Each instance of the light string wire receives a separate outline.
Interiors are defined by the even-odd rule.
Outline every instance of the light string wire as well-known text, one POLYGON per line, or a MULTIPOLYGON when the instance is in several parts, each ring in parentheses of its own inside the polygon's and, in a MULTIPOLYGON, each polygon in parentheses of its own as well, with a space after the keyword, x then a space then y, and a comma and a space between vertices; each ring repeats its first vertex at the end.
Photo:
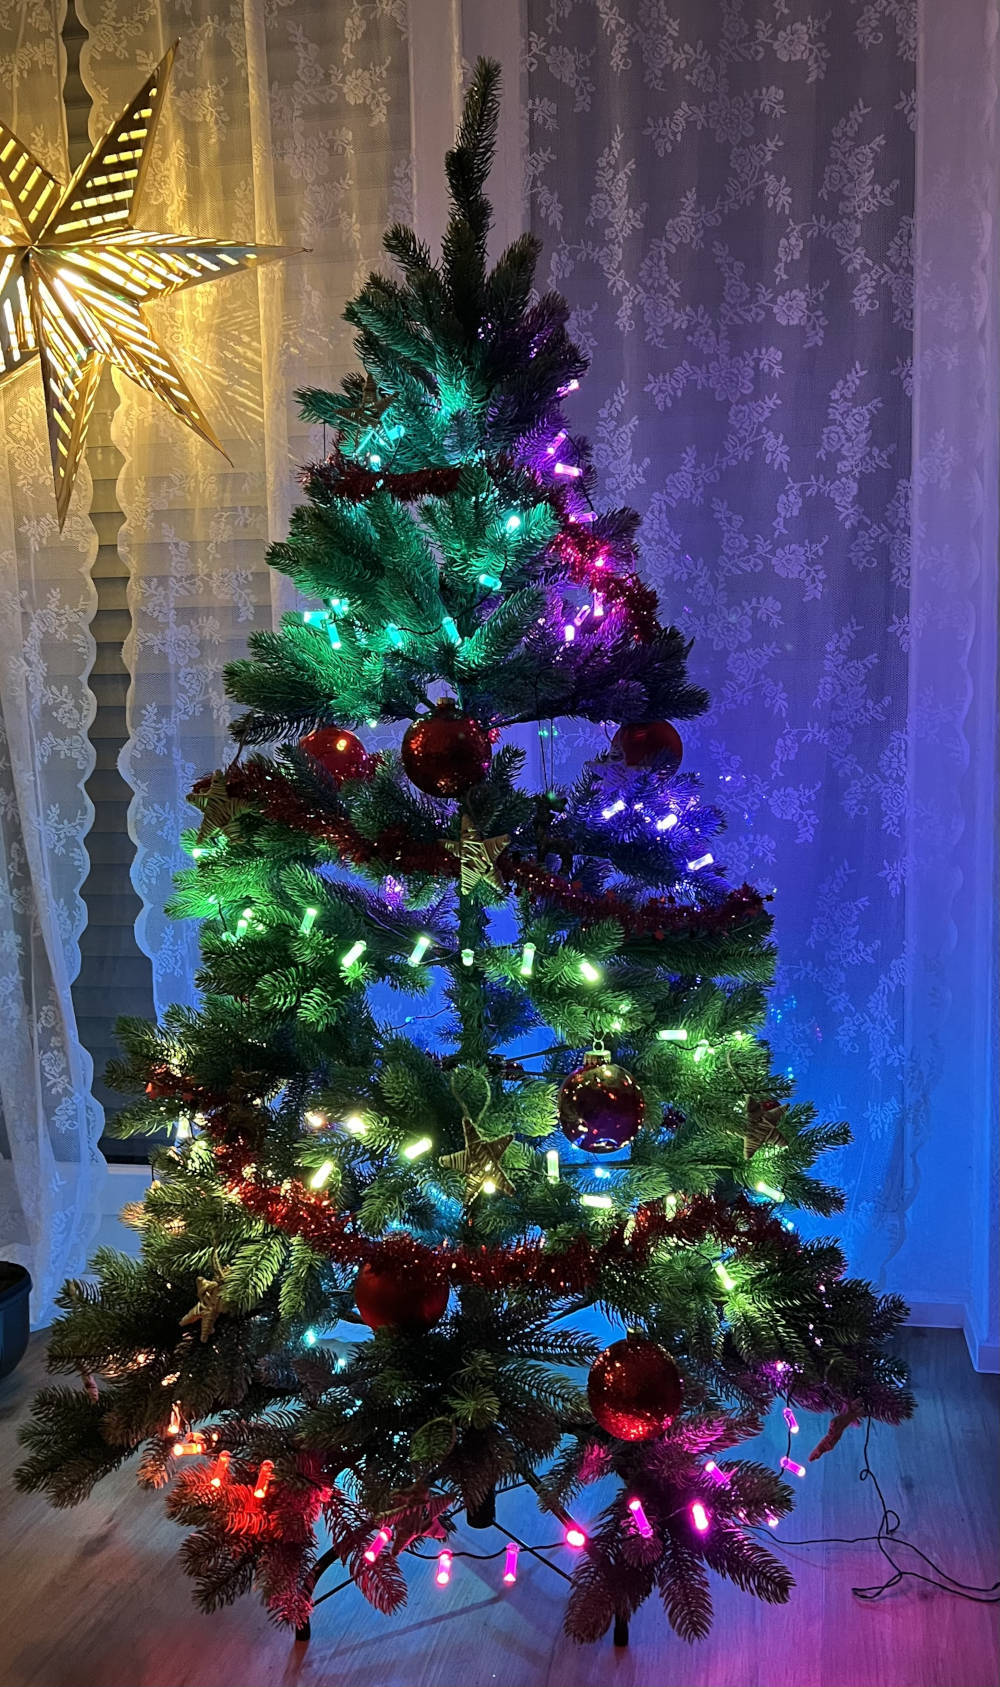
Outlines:
MULTIPOLYGON (((882 1583, 852 1587, 852 1593, 860 1599, 873 1602, 908 1578, 918 1580, 940 1591, 977 1604, 1000 1604, 1000 1580, 985 1586, 963 1582, 943 1569, 920 1548, 899 1534, 901 1519, 895 1508, 889 1506, 870 1462, 869 1451, 873 1422, 870 1416, 866 1420, 866 1430, 863 1448, 863 1465, 859 1473, 859 1482, 871 1482, 880 1503, 882 1513, 875 1533, 852 1537, 827 1536, 791 1539, 766 1533, 766 1537, 774 1549, 815 1545, 876 1543, 884 1560, 891 1566, 892 1574, 882 1583), (903 1548, 913 1553, 930 1568, 932 1575, 898 1565, 889 1548, 903 1548)), ((750 1528, 764 1534, 759 1525, 750 1528)), ((790 1449, 791 1434, 787 1442, 790 1449)))

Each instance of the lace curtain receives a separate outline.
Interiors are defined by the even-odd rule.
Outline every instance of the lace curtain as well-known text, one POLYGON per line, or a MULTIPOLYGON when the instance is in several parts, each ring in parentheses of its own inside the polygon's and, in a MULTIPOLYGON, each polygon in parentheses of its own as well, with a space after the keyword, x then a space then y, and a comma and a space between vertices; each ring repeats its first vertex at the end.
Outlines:
POLYGON ((297 419, 292 394, 299 385, 334 383, 351 358, 351 330, 339 319, 346 300, 378 255, 385 223, 409 211, 409 119, 406 9, 403 0, 295 0, 295 4, 224 6, 217 0, 80 0, 79 12, 89 34, 80 69, 96 104, 92 128, 107 121, 132 93, 140 72, 181 38, 144 197, 145 215, 158 227, 302 248, 283 262, 176 296, 150 312, 167 345, 174 347, 231 462, 178 425, 157 402, 124 379, 113 434, 126 462, 118 485, 133 631, 124 653, 132 680, 128 709, 130 737, 120 768, 133 793, 128 825, 136 847, 133 882, 143 904, 136 937, 152 963, 156 1008, 193 1000, 198 932, 164 917, 173 874, 184 862, 177 827, 196 818, 184 799, 194 780, 230 755, 222 671, 226 661, 245 653, 246 637, 291 604, 263 559, 266 542, 284 532, 296 492, 295 469, 322 448, 297 419))
MULTIPOLYGON (((161 226, 306 248, 285 262, 165 301, 155 323, 188 372, 232 462, 191 437, 126 381, 115 420, 131 610, 128 780, 141 944, 153 962, 157 1008, 192 998, 196 935, 164 919, 190 782, 227 754, 221 668, 283 606, 262 549, 286 524, 297 465, 323 447, 297 421, 290 395, 298 384, 335 381, 352 356, 341 305, 378 253, 384 223, 411 210, 411 159, 422 233, 440 234, 439 156, 463 63, 481 49, 500 51, 514 105, 503 121, 499 235, 517 232, 519 158, 526 160, 526 213, 546 243, 548 276, 571 297, 576 332, 594 359, 575 414, 597 441, 605 497, 637 503, 646 518, 644 564, 671 616, 695 637, 694 671, 713 691, 712 713, 686 730, 686 758, 731 813, 727 869, 774 885, 781 967, 771 1030, 778 1055, 825 1114, 851 1117, 859 1137, 836 1173, 853 1193, 843 1229, 858 1267, 911 1287, 925 1268, 914 1227, 961 1237, 969 1228, 962 1177, 945 1225, 931 1207, 954 1142, 933 1112, 958 1079, 957 1035, 935 1023, 937 1004, 948 998, 954 1027, 978 1004, 978 1064, 963 1063, 962 1117, 975 1116, 987 1088, 986 959, 973 987, 961 922, 989 937, 969 888, 989 886, 981 791, 990 787, 989 601, 995 352, 985 279, 996 240, 996 156, 987 128, 997 88, 994 0, 851 0, 823 10, 804 0, 628 0, 523 0, 508 9, 473 0, 242 0, 79 0, 89 38, 81 63, 98 130, 176 36, 181 41, 144 203, 161 226), (918 357, 914 374, 912 328, 915 128, 919 169, 918 357), (916 489, 913 523, 909 483, 915 383, 916 489), (936 637, 946 579, 953 617, 936 637), (913 68, 922 13, 920 109, 913 68)), ((37 388, 27 375, 0 392, 7 456, 0 483, 0 842, 0 1010, 9 1035, 0 1067, 0 1248, 34 1269, 40 1317, 59 1278, 83 1264, 100 1167, 88 1061, 77 1043, 71 1005, 86 862, 92 532, 83 480, 62 539, 55 532, 37 388)), ((0 50, 9 72, 2 113, 59 169, 62 0, 16 0, 0 12, 0 50)), ((969 1258, 949 1239, 936 1280, 968 1283, 969 1258)), ((569 727, 555 745, 568 771, 595 741, 569 727)))
MULTIPOLYGON (((916 12, 913 0, 853 0, 821 10, 802 0, 651 0, 610 8, 584 0, 527 0, 528 166, 533 228, 546 240, 549 279, 572 299, 574 332, 593 360, 573 416, 595 439, 605 498, 633 503, 643 512, 644 567, 669 617, 694 639, 692 671, 712 692, 711 712, 685 729, 685 759, 728 813, 731 828, 719 853, 731 878, 771 886, 780 964, 769 1029, 777 1059, 827 1117, 851 1119, 857 1140, 833 1172, 851 1193, 840 1229, 858 1269, 875 1273, 900 1238, 903 1216, 895 1170, 903 1109, 905 808, 916 12)), ((569 727, 556 744, 567 766, 592 747, 590 732, 569 727)))
MULTIPOLYGON (((80 890, 88 869, 85 840, 93 812, 83 788, 95 762, 87 734, 94 707, 87 680, 95 653, 89 629, 96 599, 89 575, 97 540, 87 516, 89 486, 83 476, 61 538, 55 516, 38 365, 0 389, 0 421, 4 446, 0 471, 0 1050, 0 1255, 32 1272, 34 1313, 43 1316, 66 1270, 82 1266, 94 1230, 98 1187, 105 1172, 96 1145, 102 1126, 102 1113, 91 1096, 92 1063, 77 1039, 71 996, 86 913, 80 890)), ((0 59, 4 66, 3 118, 25 137, 45 166, 62 175, 67 167, 60 124, 62 67, 57 49, 61 10, 45 5, 0 9, 0 59)))

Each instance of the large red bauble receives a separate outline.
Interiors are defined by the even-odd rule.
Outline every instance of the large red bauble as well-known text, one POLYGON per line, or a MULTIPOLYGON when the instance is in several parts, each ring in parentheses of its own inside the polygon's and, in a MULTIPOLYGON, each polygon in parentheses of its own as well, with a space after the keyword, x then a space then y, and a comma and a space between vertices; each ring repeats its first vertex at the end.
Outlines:
POLYGON ((395 1267, 383 1269, 371 1264, 366 1264, 361 1267, 355 1282, 355 1302, 363 1321, 373 1329, 390 1326, 404 1330, 423 1331, 432 1327, 443 1315, 449 1299, 448 1282, 425 1278, 411 1268, 405 1270, 395 1267))
POLYGON ((354 733, 342 728, 331 726, 316 729, 299 740, 299 748, 320 764, 338 786, 345 781, 363 778, 368 773, 371 759, 362 742, 354 733))
POLYGON ((672 1357, 657 1344, 645 1338, 630 1336, 611 1345, 601 1353, 591 1368, 587 1383, 588 1400, 595 1420, 606 1432, 623 1441, 638 1441, 658 1436, 680 1411, 683 1390, 679 1371, 672 1357))
POLYGON ((566 1078, 560 1090, 558 1101, 558 1115, 562 1131, 572 1143, 588 1152, 596 1154, 611 1153, 623 1147, 635 1137, 644 1119, 645 1103, 642 1091, 630 1073, 621 1066, 598 1059, 587 1061, 566 1078))
POLYGON ((619 727, 611 741, 611 755, 622 760, 630 767, 649 767, 670 775, 680 767, 683 753, 682 741, 675 727, 669 721, 654 721, 643 723, 628 723, 619 727))
POLYGON ((435 712, 414 722, 404 735, 401 752, 404 769, 417 788, 429 795, 444 798, 461 796, 484 778, 491 764, 492 749, 488 732, 472 718, 458 714, 450 699, 437 704, 435 712))

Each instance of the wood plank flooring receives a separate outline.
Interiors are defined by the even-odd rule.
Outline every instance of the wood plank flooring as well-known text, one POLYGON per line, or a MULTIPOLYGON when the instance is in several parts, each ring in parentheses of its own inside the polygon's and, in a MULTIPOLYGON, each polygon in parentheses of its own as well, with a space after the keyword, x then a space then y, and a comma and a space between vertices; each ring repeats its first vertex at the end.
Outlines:
MULTIPOLYGON (((716 1581, 716 1620, 710 1640, 690 1648, 675 1638, 652 1603, 634 1621, 630 1648, 578 1647, 561 1635, 564 1583, 523 1556, 517 1586, 500 1586, 501 1561, 478 1565, 458 1558, 450 1587, 436 1589, 430 1564, 408 1562, 409 1604, 393 1618, 381 1618, 350 1588, 318 1609, 309 1646, 294 1646, 251 1599, 208 1618, 190 1605, 189 1584, 175 1563, 181 1532, 163 1517, 161 1501, 136 1491, 127 1471, 105 1483, 86 1504, 71 1512, 54 1512, 40 1498, 15 1494, 6 1473, 0 1491, 0 1687, 493 1687, 994 1687, 1000 1673, 997 1606, 975 1606, 909 1581, 871 1605, 852 1596, 851 1586, 884 1580, 883 1562, 870 1544, 786 1547, 798 1585, 790 1604, 775 1610, 716 1581)), ((975 1375, 958 1332, 909 1330, 903 1335, 921 1406, 915 1419, 898 1431, 875 1428, 870 1457, 889 1504, 899 1508, 905 1533, 957 1578, 984 1585, 998 1579, 997 1378, 975 1375)), ((809 1470, 795 1515, 781 1530, 789 1542, 811 1536, 858 1536, 875 1530, 876 1498, 857 1478, 861 1442, 848 1436, 834 1454, 809 1470)), ((0 1470, 9 1474, 17 1460, 16 1426, 42 1373, 42 1341, 37 1337, 21 1369, 0 1385, 0 1470)), ((520 1494, 501 1501, 509 1526, 526 1539, 555 1539, 520 1494)), ((466 1543, 481 1551, 502 1537, 464 1531, 466 1543)), ((801 1442, 809 1447, 813 1421, 803 1423, 801 1442)))

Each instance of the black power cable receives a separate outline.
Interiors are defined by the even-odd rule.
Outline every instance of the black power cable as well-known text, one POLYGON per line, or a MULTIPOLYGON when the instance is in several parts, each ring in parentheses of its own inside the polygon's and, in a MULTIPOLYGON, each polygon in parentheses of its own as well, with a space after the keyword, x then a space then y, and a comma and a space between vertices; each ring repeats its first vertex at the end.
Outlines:
POLYGON ((871 1482, 883 1511, 876 1532, 855 1537, 815 1537, 800 1539, 766 1536, 776 1548, 815 1545, 875 1543, 893 1572, 883 1583, 851 1588, 854 1595, 868 1601, 876 1600, 907 1578, 916 1579, 938 1590, 977 1604, 992 1604, 1000 1602, 1000 1581, 987 1586, 966 1583, 950 1575, 913 1543, 898 1534, 902 1522, 897 1511, 888 1505, 869 1460, 869 1447, 873 1424, 870 1416, 866 1421, 866 1431, 863 1448, 863 1466, 859 1473, 859 1482, 871 1482), (930 1568, 932 1575, 898 1565, 889 1548, 910 1550, 930 1568))

